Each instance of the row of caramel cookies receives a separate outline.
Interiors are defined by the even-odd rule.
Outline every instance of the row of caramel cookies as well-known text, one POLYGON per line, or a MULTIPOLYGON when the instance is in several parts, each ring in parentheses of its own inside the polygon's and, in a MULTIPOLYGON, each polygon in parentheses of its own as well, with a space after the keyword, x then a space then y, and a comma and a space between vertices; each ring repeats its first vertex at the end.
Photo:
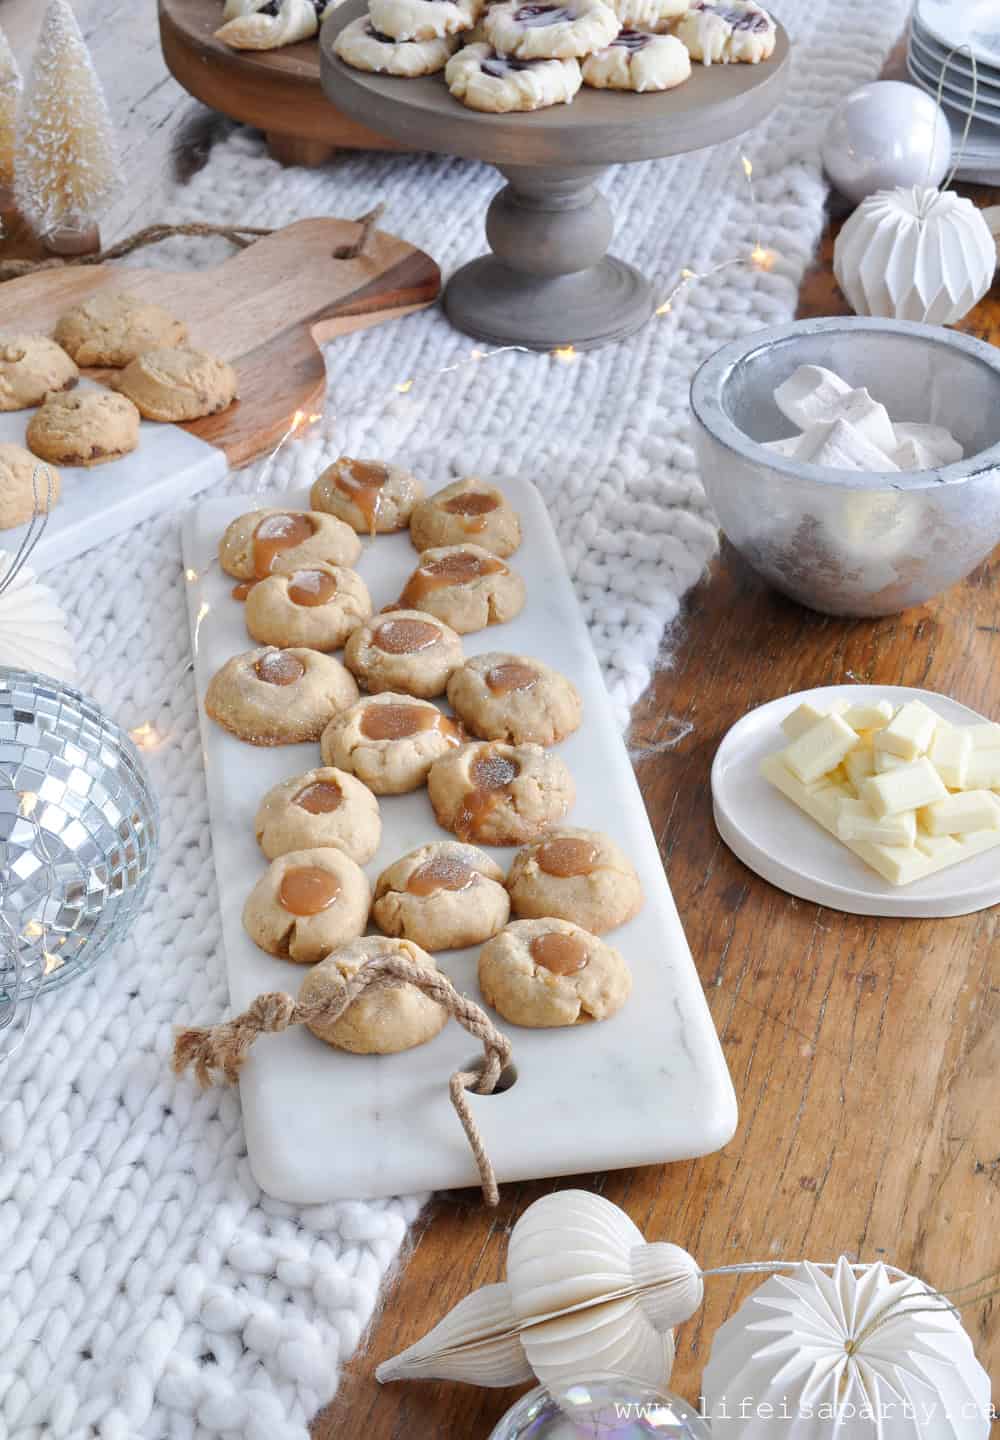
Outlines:
MULTIPOLYGON (((302 995, 341 984, 367 960, 397 947, 433 966, 428 951, 484 944, 479 982, 486 1000, 512 1023, 546 1026, 603 1018, 621 1008, 632 986, 624 959, 597 936, 635 915, 643 900, 635 870, 613 842, 597 833, 557 827, 576 796, 569 768, 547 749, 580 726, 583 705, 571 681, 537 659, 494 651, 465 660, 460 635, 515 617, 525 602, 524 581, 505 562, 521 542, 520 520, 498 488, 469 477, 426 498, 417 479, 395 467, 345 457, 323 472, 312 488, 309 511, 256 511, 233 522, 220 540, 219 559, 246 605, 247 629, 266 646, 233 658, 211 680, 205 700, 207 713, 248 743, 273 745, 320 739, 322 765, 276 785, 259 804, 255 833, 269 864, 243 910, 246 931, 265 951, 315 966, 302 995), (404 793, 427 784, 436 818, 460 840, 428 842, 382 872, 372 893, 361 866, 373 858, 382 839, 378 796, 404 793), (375 617, 364 581, 350 568, 360 552, 359 536, 405 529, 421 557, 399 600, 375 617), (526 846, 508 875, 471 842, 526 846), (431 701, 445 692, 458 718, 446 715, 431 701), (387 938, 362 937, 370 917, 387 938), (345 645, 345 665, 327 653, 345 645)), ((347 1049, 390 1054, 432 1038, 445 1022, 446 1014, 413 987, 400 985, 374 1009, 362 998, 323 1039, 347 1049)))
POLYGON ((62 483, 58 470, 50 469, 46 485, 36 484, 37 457, 51 466, 92 467, 115 461, 134 451, 139 443, 141 419, 172 423, 197 419, 227 409, 237 396, 237 374, 227 362, 187 346, 187 327, 162 307, 125 291, 101 290, 62 313, 52 335, 21 333, 0 338, 0 412, 35 409, 26 429, 26 445, 0 444, 0 530, 29 522, 37 504, 42 510, 58 501, 62 483), (111 387, 78 389, 81 367, 116 370, 111 387))

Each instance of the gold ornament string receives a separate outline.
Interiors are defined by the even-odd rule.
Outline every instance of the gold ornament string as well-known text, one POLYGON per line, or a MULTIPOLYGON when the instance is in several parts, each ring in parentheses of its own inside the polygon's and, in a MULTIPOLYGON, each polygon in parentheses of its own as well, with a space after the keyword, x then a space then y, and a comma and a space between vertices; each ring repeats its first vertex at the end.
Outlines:
POLYGON ((953 48, 942 63, 936 95, 937 111, 935 115, 925 185, 925 189, 930 187, 931 170, 938 129, 943 113, 942 104, 947 70, 956 56, 963 51, 967 53, 971 63, 973 75, 973 87, 971 108, 966 118, 959 145, 958 154, 940 189, 945 191, 953 184, 964 157, 972 122, 976 115, 979 82, 977 61, 973 50, 966 42, 953 48))
POLYGON ((35 466, 32 477, 32 515, 27 524, 27 528, 8 568, 0 578, 0 594, 10 587, 30 557, 44 533, 54 502, 54 484, 51 470, 48 466, 40 464, 35 466), (46 488, 45 503, 41 503, 39 481, 40 475, 44 476, 46 488))

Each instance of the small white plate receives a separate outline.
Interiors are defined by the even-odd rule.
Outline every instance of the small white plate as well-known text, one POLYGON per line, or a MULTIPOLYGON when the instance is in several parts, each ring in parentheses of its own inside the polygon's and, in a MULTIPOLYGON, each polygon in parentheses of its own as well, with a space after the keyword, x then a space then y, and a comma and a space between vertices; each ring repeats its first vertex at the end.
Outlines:
POLYGON ((942 918, 972 913, 1000 903, 1000 860, 995 849, 905 887, 891 886, 759 775, 760 761, 788 744, 780 728, 783 718, 805 700, 824 710, 845 697, 854 704, 886 698, 898 705, 919 698, 953 724, 972 724, 987 719, 944 695, 917 689, 868 685, 839 685, 788 695, 752 710, 733 726, 721 742, 713 763, 711 781, 715 820, 720 836, 743 863, 767 881, 794 896, 851 914, 908 918, 942 918))
POLYGON ((976 56, 977 62, 984 62, 993 66, 1000 66, 1000 8, 995 0, 933 0, 918 0, 916 11, 921 27, 948 49, 967 44, 976 56))
POLYGON ((988 85, 995 89, 1000 87, 1000 68, 987 64, 977 56, 974 72, 972 61, 964 50, 959 50, 953 54, 950 48, 943 45, 915 20, 910 29, 910 44, 916 46, 922 57, 934 60, 937 71, 946 64, 948 77, 959 76, 971 85, 974 74, 978 76, 979 86, 988 85))
POLYGON ((943 88, 946 96, 951 95, 958 96, 971 106, 974 90, 976 94, 976 113, 983 107, 994 109, 1000 108, 1000 81, 987 82, 981 71, 976 85, 970 76, 955 70, 953 66, 945 64, 944 58, 930 49, 913 33, 910 38, 908 59, 922 75, 933 81, 935 95, 943 73, 944 77, 943 88))
MULTIPOLYGON (((974 109, 970 98, 961 98, 947 88, 943 91, 941 102, 946 112, 950 110, 964 116, 972 115, 982 123, 992 126, 1000 126, 1000 107, 985 104, 981 91, 974 109)), ((922 89, 937 97, 938 81, 932 74, 918 59, 915 52, 911 51, 907 58, 907 68, 911 78, 922 89)))

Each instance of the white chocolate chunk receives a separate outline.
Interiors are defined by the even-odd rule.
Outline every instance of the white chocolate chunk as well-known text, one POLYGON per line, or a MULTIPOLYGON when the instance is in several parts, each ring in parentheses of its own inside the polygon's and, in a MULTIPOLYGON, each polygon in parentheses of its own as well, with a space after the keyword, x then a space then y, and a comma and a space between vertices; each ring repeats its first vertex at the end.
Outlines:
POLYGON ((874 769, 876 774, 881 774, 902 768, 912 763, 910 760, 875 747, 874 752, 874 769))
POLYGON ((866 780, 876 773, 875 768, 875 750, 862 744, 848 755, 844 763, 844 767, 849 780, 855 790, 859 791, 866 780))
POLYGON ((915 439, 910 439, 905 441, 892 452, 892 458, 900 471, 913 472, 935 469, 940 463, 936 453, 920 441, 915 439))
POLYGON ((966 773, 966 787, 970 789, 1000 789, 1000 750, 980 750, 974 747, 969 757, 966 773))
POLYGON ((879 818, 874 816, 862 800, 841 800, 837 816, 837 833, 841 841, 859 841, 908 848, 914 845, 917 832, 916 812, 906 811, 894 816, 879 818))
POLYGON ((984 830, 1000 828, 1000 804, 990 790, 970 790, 962 793, 949 796, 921 809, 918 814, 921 826, 931 836, 963 834, 984 830))
POLYGON ((992 722, 974 724, 966 728, 971 740, 972 745, 975 750, 993 750, 1000 749, 1000 724, 992 722))
POLYGON ((851 392, 851 386, 836 374, 820 366, 802 365, 774 391, 774 402, 783 415, 803 431, 813 424, 830 418, 830 411, 851 392))
POLYGON ((900 445, 908 441, 914 441, 928 450, 935 456, 934 466, 956 463, 964 457, 964 449, 947 428, 938 425, 909 422, 895 422, 894 427, 897 439, 900 445))
POLYGON ((873 704, 857 704, 849 707, 843 714, 844 721, 856 731, 865 731, 880 730, 886 727, 893 718, 894 708, 890 702, 883 700, 873 704))
POLYGON ((810 784, 837 767, 858 744, 859 736, 837 715, 831 714, 806 731, 782 752, 782 759, 793 775, 804 784, 810 784))
POLYGON ((896 472, 898 468, 890 455, 876 446, 856 427, 847 419, 839 418, 830 422, 819 422, 808 429, 795 453, 796 461, 833 469, 856 470, 872 473, 896 472))
MULTIPOLYGON (((860 841, 840 842, 892 885, 907 885, 1000 844, 1000 831, 982 831, 969 834, 960 842, 951 837, 931 837, 918 831, 914 848, 884 846, 860 841)), ((836 818, 828 805, 816 801, 807 789, 788 770, 779 756, 774 755, 761 762, 760 773, 783 794, 825 829, 835 835, 836 818)))
POLYGON ((877 737, 876 748, 898 755, 911 761, 926 753, 931 744, 939 717, 921 701, 915 700, 904 705, 877 737))
POLYGON ((972 751, 972 742, 968 727, 951 726, 939 720, 928 755, 946 785, 951 789, 964 789, 967 782, 968 766, 972 751))
POLYGON ((801 435, 781 438, 770 442, 763 442, 763 447, 783 456, 788 457, 792 456, 801 442, 801 435))
POLYGON ((794 740, 819 723, 829 714, 839 713, 846 709, 846 702, 837 701, 826 711, 820 711, 809 702, 803 702, 793 711, 788 714, 781 723, 781 728, 790 740, 794 740))
POLYGON ((947 797, 948 792, 937 771, 924 755, 917 760, 894 771, 872 777, 865 782, 860 795, 875 815, 881 817, 899 814, 908 810, 915 810, 947 797))

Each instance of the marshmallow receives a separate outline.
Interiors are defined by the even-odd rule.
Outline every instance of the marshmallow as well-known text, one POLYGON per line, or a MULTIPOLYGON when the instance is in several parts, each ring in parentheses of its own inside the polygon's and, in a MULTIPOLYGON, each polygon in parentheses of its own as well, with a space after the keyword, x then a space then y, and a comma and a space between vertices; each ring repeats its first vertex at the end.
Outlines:
POLYGON ((774 391, 774 401, 784 416, 804 431, 815 423, 832 419, 830 412, 842 400, 851 393, 851 387, 836 374, 820 366, 802 365, 774 391))
POLYGON ((851 422, 842 417, 831 422, 815 424, 806 432, 794 454, 798 461, 829 468, 883 473, 897 471, 898 467, 889 455, 875 445, 851 422))
POLYGON ((941 426, 911 422, 896 422, 894 427, 897 439, 900 445, 912 440, 922 446, 935 455, 934 467, 957 462, 964 458, 964 449, 947 428, 941 426))
POLYGON ((783 456, 788 457, 793 456, 802 439, 800 434, 763 443, 763 447, 783 456))
POLYGON ((942 463, 937 454, 919 440, 909 439, 897 447, 892 456, 895 463, 901 471, 914 472, 935 469, 942 463))

